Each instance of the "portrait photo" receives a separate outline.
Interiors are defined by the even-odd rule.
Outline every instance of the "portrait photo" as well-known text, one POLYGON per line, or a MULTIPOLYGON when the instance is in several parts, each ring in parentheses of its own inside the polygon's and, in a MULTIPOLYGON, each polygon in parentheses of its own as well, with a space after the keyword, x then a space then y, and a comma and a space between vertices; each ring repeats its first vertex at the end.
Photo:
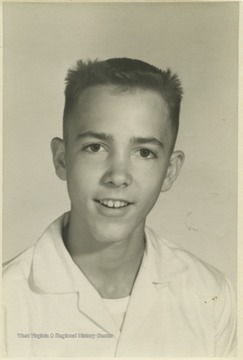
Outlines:
POLYGON ((6 272, 6 285, 3 281, 4 303, 6 310, 6 356, 126 357, 236 357, 236 314, 237 274, 238 80, 239 2, 196 2, 3 2, 3 224, 2 257, 6 272), (154 267, 150 290, 141 274, 154 267), (163 118, 163 135, 160 136, 160 113, 163 118), (151 252, 154 260, 147 260, 144 251, 151 252), (55 232, 60 223, 59 231, 60 245, 55 232), (152 303, 153 295, 162 297, 152 303), (172 117, 177 123, 169 124, 172 117))

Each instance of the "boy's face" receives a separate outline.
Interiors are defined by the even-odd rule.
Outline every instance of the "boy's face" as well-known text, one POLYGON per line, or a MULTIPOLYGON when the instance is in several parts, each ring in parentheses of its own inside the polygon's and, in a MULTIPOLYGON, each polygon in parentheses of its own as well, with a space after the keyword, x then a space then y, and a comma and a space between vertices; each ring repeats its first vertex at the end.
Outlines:
POLYGON ((109 242, 127 239, 138 231, 143 231, 146 217, 154 205, 161 191, 169 189, 176 177, 182 164, 184 155, 180 152, 172 153, 173 143, 173 134, 169 117, 168 106, 159 94, 150 90, 118 91, 115 86, 100 85, 86 89, 82 95, 78 104, 69 119, 69 123, 65 141, 55 138, 52 142, 52 147, 56 171, 59 177, 67 182, 71 205, 72 216, 79 220, 81 229, 98 242, 109 242))

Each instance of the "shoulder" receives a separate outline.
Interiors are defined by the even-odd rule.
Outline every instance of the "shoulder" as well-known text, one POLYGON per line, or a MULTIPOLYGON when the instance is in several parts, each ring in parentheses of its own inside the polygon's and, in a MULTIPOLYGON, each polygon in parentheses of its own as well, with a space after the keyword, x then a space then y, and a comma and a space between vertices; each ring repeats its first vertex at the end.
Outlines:
POLYGON ((33 255, 34 249, 35 246, 32 246, 18 255, 12 259, 4 263, 3 264, 3 282, 6 284, 13 281, 17 281, 26 280, 28 277, 30 272, 33 255))
POLYGON ((55 254, 55 250, 54 239, 61 235, 63 221, 67 222, 69 218, 69 213, 67 213, 62 215, 49 225, 43 233, 37 240, 34 245, 25 250, 14 258, 8 261, 3 264, 3 278, 5 282, 12 281, 19 281, 28 278, 32 268, 34 258, 42 264, 46 263, 46 258, 49 254, 49 259, 53 259, 53 254, 55 254))
POLYGON ((235 292, 230 282, 224 274, 213 266, 202 260, 197 257, 173 242, 166 240, 148 228, 146 235, 148 235, 148 253, 151 253, 149 265, 153 270, 153 276, 157 284, 159 280, 166 283, 173 297, 187 319, 198 332, 200 338, 203 329, 206 338, 210 338, 211 333, 214 341, 215 356, 235 356, 236 340, 236 305, 235 292))
POLYGON ((181 247, 177 245, 171 244, 173 243, 167 241, 167 245, 172 249, 176 257, 180 260, 187 266, 189 275, 192 281, 197 282, 200 280, 202 287, 204 284, 207 288, 212 287, 221 287, 225 279, 225 275, 219 270, 212 265, 203 260, 181 247))
POLYGON ((153 244, 153 248, 156 249, 156 256, 160 256, 162 261, 167 265, 161 266, 161 270, 170 274, 176 274, 178 278, 182 279, 185 285, 192 290, 205 297, 214 295, 215 297, 223 290, 227 287, 231 286, 225 275, 213 266, 202 260, 182 247, 168 240, 163 239, 162 237, 150 229, 148 229, 150 235, 150 239, 153 244))

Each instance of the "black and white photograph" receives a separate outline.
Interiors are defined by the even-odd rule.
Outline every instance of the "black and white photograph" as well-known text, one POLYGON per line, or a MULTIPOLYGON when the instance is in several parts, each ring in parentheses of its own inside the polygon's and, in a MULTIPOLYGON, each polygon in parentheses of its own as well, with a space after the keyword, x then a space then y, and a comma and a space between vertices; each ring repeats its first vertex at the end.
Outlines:
POLYGON ((240 2, 172 2, 5 2, 2 7, 3 31, 3 217, 2 245, 3 343, 5 357, 153 358, 237 357, 237 310, 239 306, 237 280, 238 119, 239 27, 240 2))

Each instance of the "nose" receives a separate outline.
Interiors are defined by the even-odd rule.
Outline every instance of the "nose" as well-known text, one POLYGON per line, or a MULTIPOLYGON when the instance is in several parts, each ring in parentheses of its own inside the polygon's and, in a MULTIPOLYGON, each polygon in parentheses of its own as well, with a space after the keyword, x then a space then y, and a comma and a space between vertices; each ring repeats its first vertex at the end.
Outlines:
POLYGON ((132 177, 131 172, 129 161, 124 158, 117 156, 113 156, 109 161, 106 171, 103 177, 103 182, 106 186, 117 187, 126 187, 130 185, 132 181, 132 177))

